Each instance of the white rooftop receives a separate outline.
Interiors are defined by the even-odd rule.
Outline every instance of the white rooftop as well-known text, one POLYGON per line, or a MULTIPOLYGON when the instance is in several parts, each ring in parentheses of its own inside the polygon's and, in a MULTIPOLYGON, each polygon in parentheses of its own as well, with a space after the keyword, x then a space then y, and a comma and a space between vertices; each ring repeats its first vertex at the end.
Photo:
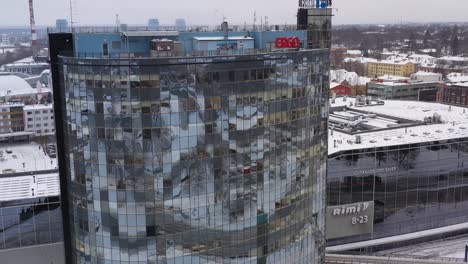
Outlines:
POLYGON ((44 66, 49 64, 45 62, 35 62, 33 57, 29 57, 22 59, 5 65, 9 67, 17 66, 22 65, 20 66, 27 65, 42 65, 44 66))
POLYGON ((372 80, 371 79, 371 78, 359 76, 356 72, 349 72, 343 69, 339 69, 335 70, 331 70, 330 73, 330 80, 341 84, 345 81, 347 81, 349 85, 353 86, 358 85, 365 85, 372 80))
POLYGON ((438 76, 442 74, 438 73, 423 71, 419 71, 415 73, 414 74, 414 75, 419 76, 438 76))
POLYGON ((412 79, 410 78, 401 76, 393 75, 385 75, 378 77, 379 80, 390 81, 406 81, 404 80, 408 81, 412 79))
POLYGON ((13 75, 0 75, 0 96, 12 95, 27 94, 31 94, 36 93, 36 90, 31 87, 25 80, 17 76, 13 75))
MULTIPOLYGON (((225 40, 225 38, 223 37, 194 37, 194 39, 201 41, 216 41, 225 40)), ((238 36, 234 36, 232 37, 228 37, 228 40, 253 40, 253 38, 251 37, 238 36)))
POLYGON ((440 60, 453 61, 461 62, 468 61, 468 58, 467 57, 455 56, 444 56, 439 58, 440 60))
POLYGON ((32 105, 25 105, 23 109, 25 110, 23 111, 34 110, 48 110, 53 109, 53 104, 46 104, 48 105, 42 104, 36 104, 32 105))
POLYGON ((4 174, 49 170, 53 170, 58 168, 57 164, 57 160, 54 158, 50 158, 45 152, 42 146, 36 143, 25 143, 20 144, 16 143, 17 144, 4 144, 0 145, 0 176, 4 174))
POLYGON ((354 135, 334 130, 332 135, 329 129, 329 154, 333 154, 342 151, 376 147, 391 146, 406 144, 411 144, 468 137, 468 109, 460 107, 450 106, 437 103, 433 103, 410 101, 405 101, 385 100, 385 105, 375 105, 356 107, 356 98, 348 98, 344 103, 343 98, 337 98, 334 104, 330 103, 331 108, 347 105, 348 109, 368 112, 370 114, 376 114, 410 120, 416 122, 424 122, 424 118, 440 115, 443 123, 437 124, 424 124, 403 128, 387 128, 383 130, 369 131, 365 131, 354 135), (361 135, 361 144, 356 144, 356 135, 361 135), (349 106, 351 102, 354 106, 349 106))
POLYGON ((330 89, 332 89, 338 86, 340 86, 340 83, 334 82, 330 82, 330 89))
POLYGON ((393 59, 389 60, 382 60, 374 62, 374 63, 381 64, 389 64, 404 65, 408 64, 413 63, 413 62, 406 59, 400 59, 402 60, 396 59, 393 59))
POLYGON ((347 54, 354 55, 361 55, 362 53, 362 51, 360 50, 347 50, 347 54))
POLYGON ((346 58, 345 57, 344 62, 357 62, 365 64, 372 62, 377 62, 378 60, 373 58, 363 57, 359 57, 357 58, 346 58))
POLYGON ((468 74, 456 73, 451 73, 447 75, 447 79, 451 82, 455 83, 458 82, 468 82, 468 74))

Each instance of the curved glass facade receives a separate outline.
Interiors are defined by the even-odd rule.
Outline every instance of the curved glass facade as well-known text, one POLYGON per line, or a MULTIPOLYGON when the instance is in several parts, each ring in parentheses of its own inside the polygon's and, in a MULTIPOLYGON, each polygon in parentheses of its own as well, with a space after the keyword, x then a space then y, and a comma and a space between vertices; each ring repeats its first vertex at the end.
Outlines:
POLYGON ((288 263, 321 263, 324 258, 324 218, 327 153, 328 77, 328 49, 250 55, 191 58, 141 59, 109 59, 61 58, 61 88, 65 97, 61 109, 65 115, 63 135, 67 176, 61 179, 66 181, 72 246, 72 263, 288 263))
POLYGON ((329 240, 328 244, 333 245, 398 235, 467 222, 468 214, 468 138, 456 139, 390 147, 373 148, 350 151, 333 154, 329 160, 329 171, 327 187, 327 206, 340 205, 358 202, 375 201, 374 224, 374 232, 370 234, 329 240))

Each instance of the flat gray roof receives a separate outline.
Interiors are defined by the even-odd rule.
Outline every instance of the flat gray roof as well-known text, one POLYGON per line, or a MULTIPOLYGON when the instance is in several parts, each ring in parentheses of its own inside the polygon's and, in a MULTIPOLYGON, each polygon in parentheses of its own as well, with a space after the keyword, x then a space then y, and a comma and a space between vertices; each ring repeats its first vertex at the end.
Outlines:
MULTIPOLYGON (((332 109, 346 106, 350 110, 364 111, 369 114, 374 114, 383 115, 400 119, 406 119, 416 122, 415 126, 403 128, 395 128, 389 127, 383 130, 371 131, 364 131, 359 133, 351 134, 338 131, 329 129, 329 154, 333 154, 342 151, 379 147, 402 145, 468 137, 468 109, 460 107, 452 106, 436 103, 409 101, 384 100, 384 105, 371 104, 373 105, 356 106, 356 98, 347 98, 345 102, 342 98, 336 98, 335 104, 330 101, 330 106, 332 109), (435 113, 441 117, 442 123, 427 124, 423 123, 425 118, 433 117, 435 113), (356 136, 361 136, 361 144, 356 143, 356 136), (416 125, 419 121, 420 125, 416 125)), ((365 122, 378 122, 368 118, 365 122)))

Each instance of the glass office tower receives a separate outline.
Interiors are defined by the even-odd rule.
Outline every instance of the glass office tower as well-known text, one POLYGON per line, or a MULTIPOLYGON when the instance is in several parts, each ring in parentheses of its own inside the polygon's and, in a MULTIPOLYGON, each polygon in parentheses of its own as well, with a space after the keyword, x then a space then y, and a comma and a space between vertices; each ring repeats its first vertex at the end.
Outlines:
POLYGON ((67 190, 69 231, 71 242, 70 263, 320 263, 324 253, 324 199, 327 151, 328 50, 307 50, 265 54, 174 59, 124 59, 60 57, 60 85, 63 101, 55 107, 63 113, 63 177, 67 190))
MULTIPOLYGON (((128 31, 108 31, 104 34, 88 33, 93 31, 76 29, 74 34, 49 34, 54 91, 57 125, 67 263, 169 263, 173 264, 218 263, 308 263, 323 263, 325 255, 325 200, 328 134, 329 46, 325 45, 308 49, 308 31, 235 32, 228 29, 221 32, 128 31), (284 48, 274 44, 299 38, 300 47, 284 48)), ((314 19, 313 14, 303 20, 314 19)))

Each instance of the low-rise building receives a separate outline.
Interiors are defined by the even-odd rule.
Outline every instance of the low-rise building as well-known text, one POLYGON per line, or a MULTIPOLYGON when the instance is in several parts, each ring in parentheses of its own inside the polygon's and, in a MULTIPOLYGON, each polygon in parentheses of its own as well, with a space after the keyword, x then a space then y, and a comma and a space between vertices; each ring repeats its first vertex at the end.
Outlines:
POLYGON ((412 63, 404 61, 405 62, 388 60, 382 60, 384 61, 370 62, 368 64, 368 76, 372 77, 376 77, 384 75, 395 75, 408 77, 412 74, 416 72, 416 65, 412 63))
POLYGON ((428 101, 436 101, 436 94, 443 83, 437 82, 424 82, 411 80, 408 78, 397 78, 393 79, 387 78, 380 79, 381 78, 370 81, 367 85, 367 95, 376 98, 398 100, 405 100, 428 101))
POLYGON ((19 103, 9 103, 0 105, 0 134, 17 132, 24 131, 24 126, 23 109, 24 105, 19 103))
POLYGON ((468 106, 468 83, 450 83, 452 84, 447 84, 442 88, 440 90, 438 94, 438 100, 439 102, 449 104, 461 106, 468 106))
POLYGON ((459 73, 455 72, 447 75, 446 78, 449 83, 468 83, 468 73, 459 73))
POLYGON ((346 55, 348 57, 354 58, 361 57, 363 55, 361 50, 347 50, 346 55))
POLYGON ((418 71, 418 72, 411 75, 411 80, 426 82, 439 82, 443 81, 443 77, 441 73, 428 72, 422 71, 418 71))
POLYGON ((343 69, 335 70, 330 71, 330 78, 331 82, 337 83, 346 87, 350 87, 350 91, 349 95, 353 96, 362 95, 366 95, 367 85, 368 82, 371 81, 371 78, 359 76, 356 72, 349 72, 343 69))
POLYGON ((45 105, 28 105, 24 106, 24 131, 30 132, 34 132, 35 136, 44 135, 51 135, 55 133, 55 128, 54 111, 52 103, 45 105))
POLYGON ((330 96, 334 95, 332 94, 339 96, 350 96, 351 94, 351 89, 350 87, 343 84, 338 83, 334 82, 331 82, 330 85, 330 96))

